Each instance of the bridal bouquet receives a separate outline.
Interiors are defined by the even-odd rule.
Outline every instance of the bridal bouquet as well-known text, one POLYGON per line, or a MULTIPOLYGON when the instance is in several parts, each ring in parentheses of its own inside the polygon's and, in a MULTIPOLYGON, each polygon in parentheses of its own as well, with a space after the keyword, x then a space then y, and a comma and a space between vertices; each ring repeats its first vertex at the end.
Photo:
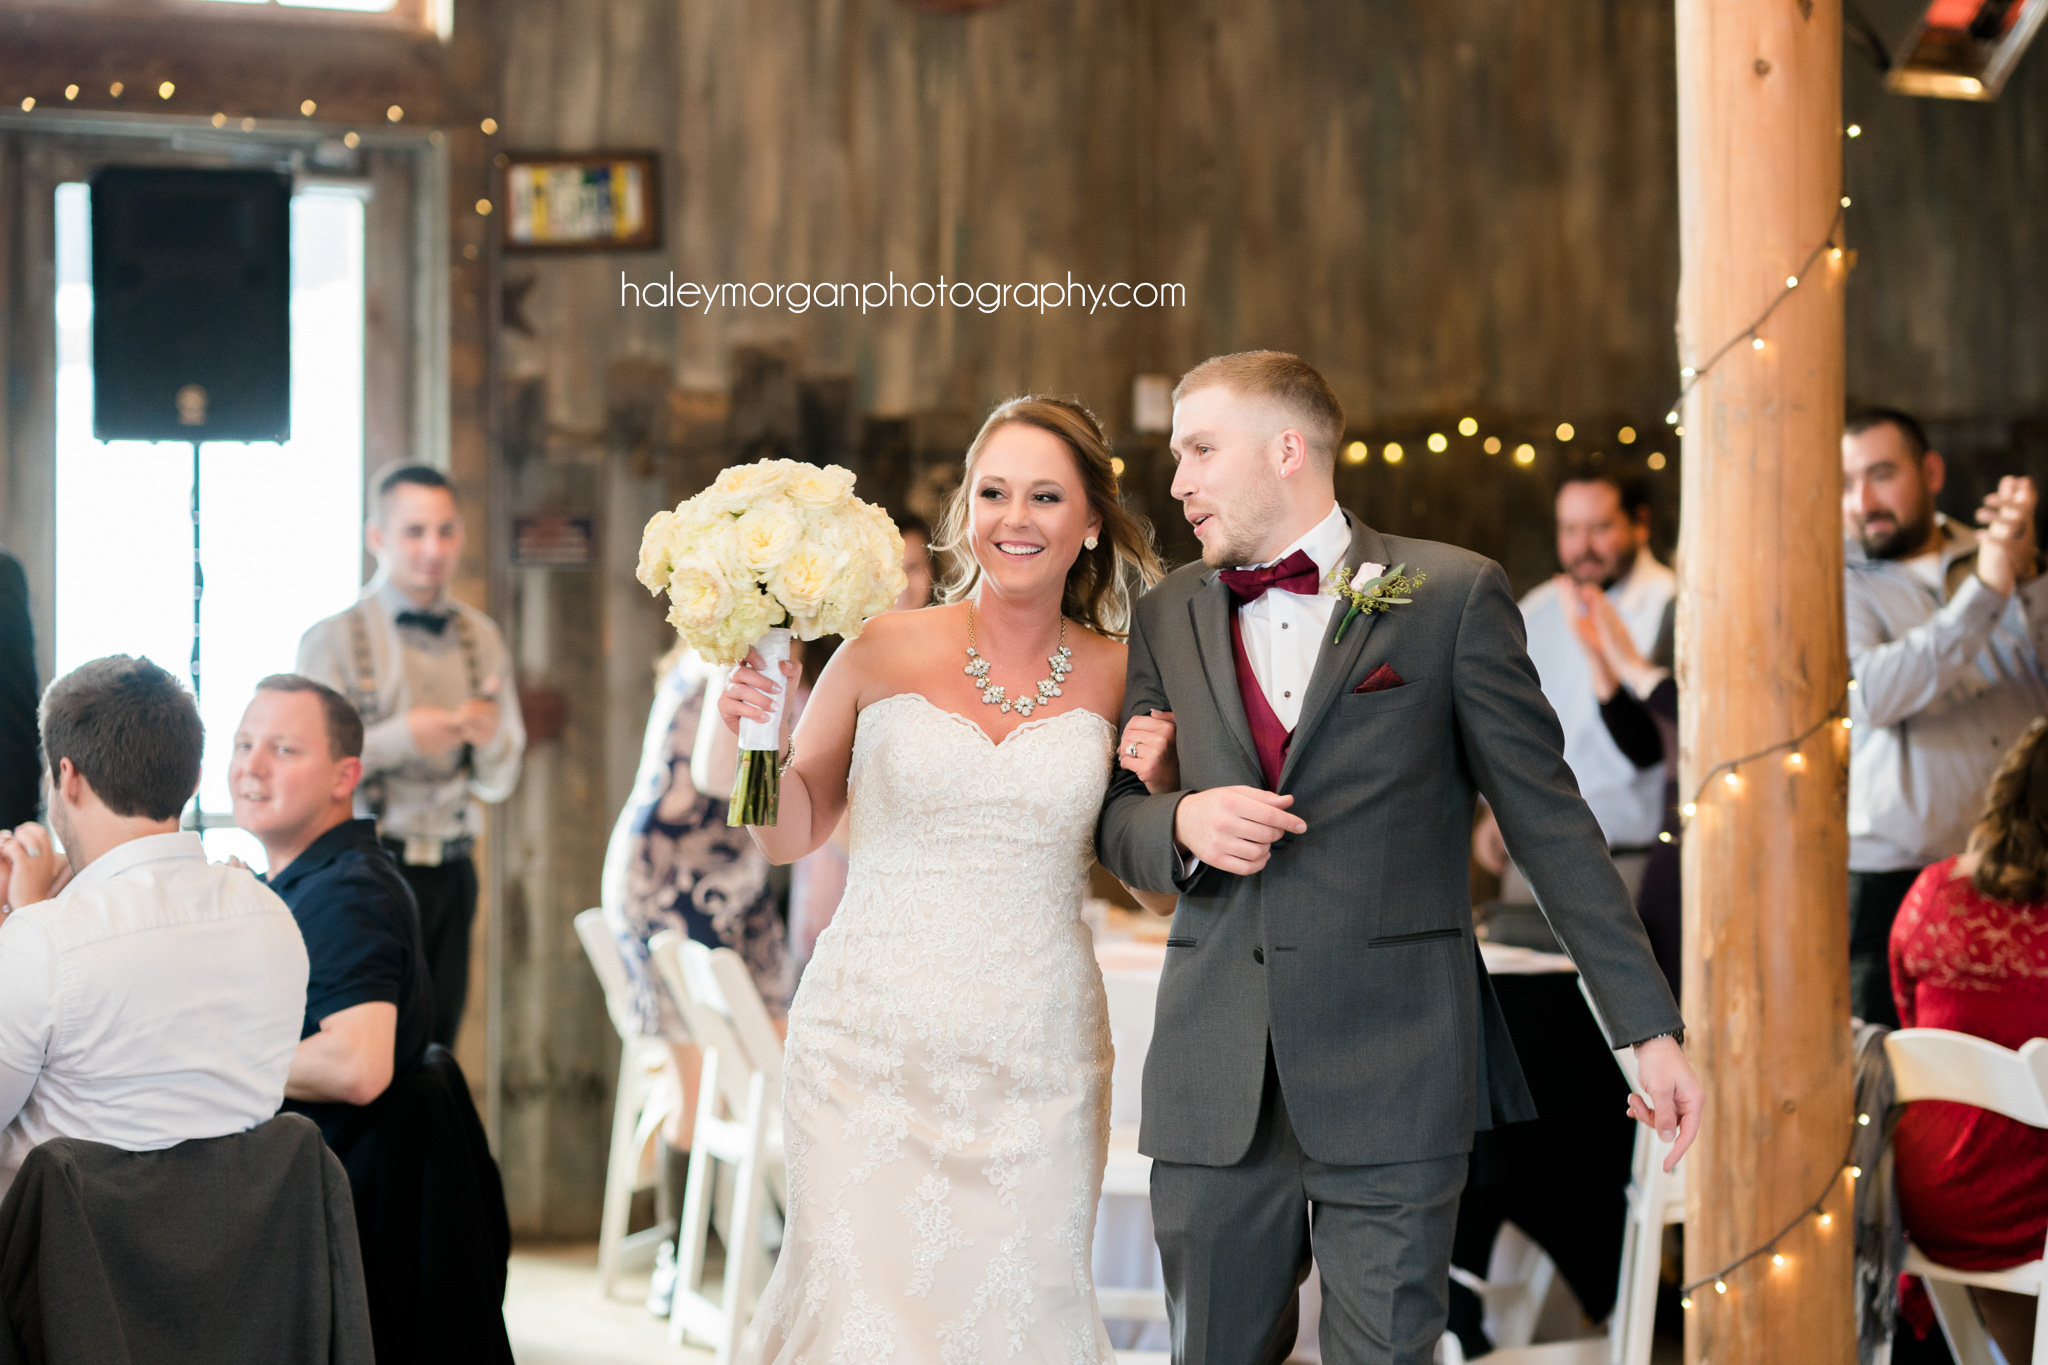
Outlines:
MULTIPOLYGON (((772 678, 788 657, 791 638, 810 640, 829 635, 857 638, 867 619, 890 608, 905 586, 900 535, 886 514, 853 495, 854 474, 838 465, 818 466, 790 460, 765 460, 726 469, 709 489, 650 519, 644 531, 637 576, 652 594, 669 593, 669 620, 687 644, 712 663, 729 667, 744 661, 750 648, 759 648, 772 678)), ((741 722, 740 759, 728 820, 731 825, 775 823, 780 775, 777 765, 785 687, 766 722, 741 722)))

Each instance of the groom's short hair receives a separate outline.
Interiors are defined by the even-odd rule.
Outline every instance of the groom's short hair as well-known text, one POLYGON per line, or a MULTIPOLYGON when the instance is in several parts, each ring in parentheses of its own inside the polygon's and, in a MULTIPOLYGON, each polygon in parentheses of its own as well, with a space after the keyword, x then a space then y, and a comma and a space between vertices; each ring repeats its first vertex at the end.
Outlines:
POLYGON ((1213 357, 1194 367, 1181 378, 1171 397, 1176 404, 1187 394, 1213 386, 1227 387, 1244 397, 1265 399, 1276 403, 1297 419, 1313 453, 1325 468, 1333 468, 1345 428, 1345 417, 1341 404, 1322 374, 1297 355, 1271 350, 1256 350, 1213 357))

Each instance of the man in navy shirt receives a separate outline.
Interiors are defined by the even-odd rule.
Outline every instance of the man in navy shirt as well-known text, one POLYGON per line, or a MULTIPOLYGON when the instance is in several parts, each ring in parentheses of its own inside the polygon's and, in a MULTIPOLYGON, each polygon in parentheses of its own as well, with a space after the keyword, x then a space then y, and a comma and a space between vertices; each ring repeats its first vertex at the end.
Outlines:
POLYGON ((353 706, 332 688, 298 675, 276 675, 261 681, 235 735, 229 778, 236 824, 262 841, 269 861, 268 884, 288 904, 305 940, 311 967, 302 1035, 287 1078, 285 1108, 313 1118, 336 1149, 349 1145, 361 1111, 422 1057, 430 1040, 432 1005, 415 903, 401 872, 379 843, 375 821, 353 818, 352 799, 362 772, 363 725, 353 706))

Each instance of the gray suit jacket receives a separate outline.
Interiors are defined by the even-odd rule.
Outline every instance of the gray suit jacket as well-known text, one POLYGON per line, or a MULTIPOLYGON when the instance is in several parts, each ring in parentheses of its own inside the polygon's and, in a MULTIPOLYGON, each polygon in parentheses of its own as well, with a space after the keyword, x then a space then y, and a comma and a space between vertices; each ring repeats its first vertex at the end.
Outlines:
POLYGON ((1131 634, 1124 719, 1157 708, 1174 712, 1183 791, 1150 796, 1131 773, 1117 771, 1099 821, 1099 858, 1133 887, 1178 895, 1145 1074, 1140 1150, 1160 1160, 1210 1166, 1237 1162, 1254 1137, 1269 1038, 1288 1112, 1304 1152, 1321 1163, 1359 1165, 1437 1158, 1469 1151, 1475 1129, 1534 1117, 1534 1107, 1473 939, 1468 884, 1469 837, 1476 793, 1484 793, 1551 926, 1582 972, 1615 1047, 1678 1029, 1682 1020, 1600 833, 1562 757, 1562 733, 1526 653, 1522 619, 1502 568, 1486 558, 1439 543, 1381 536, 1354 517, 1348 568, 1370 560, 1428 575, 1410 604, 1359 618, 1332 644, 1344 607, 1333 614, 1279 781, 1309 830, 1278 842, 1264 871, 1242 878, 1203 866, 1183 885, 1173 841, 1174 809, 1188 791, 1264 783, 1233 668, 1227 588, 1200 562, 1177 570, 1138 603, 1131 634), (1405 681, 1388 691, 1352 691, 1382 663, 1405 681))

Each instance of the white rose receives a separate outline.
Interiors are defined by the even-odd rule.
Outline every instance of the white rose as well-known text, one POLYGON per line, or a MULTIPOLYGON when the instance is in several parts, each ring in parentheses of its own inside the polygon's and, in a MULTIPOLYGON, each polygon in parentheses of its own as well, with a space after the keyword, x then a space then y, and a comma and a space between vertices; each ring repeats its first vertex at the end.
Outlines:
POLYGON ((680 633, 702 632, 711 628, 728 612, 732 604, 732 593, 725 576, 717 565, 692 556, 675 565, 667 585, 672 608, 668 618, 680 633))
POLYGON ((673 538, 678 517, 673 512, 659 511, 649 520, 644 528, 636 577, 653 594, 659 594, 666 585, 673 568, 675 546, 673 538))
POLYGON ((792 616, 814 616, 834 583, 837 566, 836 557, 821 548, 805 543, 786 557, 771 583, 771 590, 792 616))
POLYGON ((786 461, 761 460, 750 464, 729 467, 720 473, 711 491, 725 496, 755 499, 781 488, 789 479, 786 461))
POLYGON ((764 574, 782 564, 804 540, 804 525, 786 506, 773 502, 747 510, 735 522, 733 528, 739 555, 751 569, 764 574))
POLYGON ((787 495, 799 504, 819 508, 836 508, 848 501, 856 478, 850 471, 836 464, 820 468, 800 465, 788 484, 787 495))
POLYGON ((1362 564, 1352 578, 1350 585, 1352 590, 1362 592, 1372 580, 1386 573, 1386 566, 1378 563, 1367 562, 1362 564))

